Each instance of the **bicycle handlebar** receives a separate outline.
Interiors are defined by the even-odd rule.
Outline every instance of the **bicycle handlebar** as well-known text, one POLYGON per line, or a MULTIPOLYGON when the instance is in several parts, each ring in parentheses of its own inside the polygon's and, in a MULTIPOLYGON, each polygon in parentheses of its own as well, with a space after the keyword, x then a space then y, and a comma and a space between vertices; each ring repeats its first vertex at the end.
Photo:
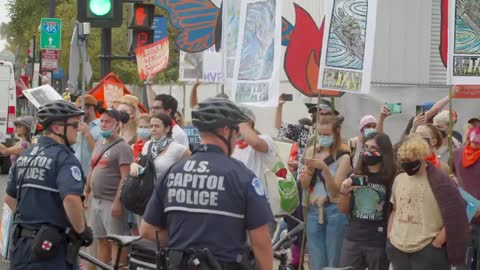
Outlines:
POLYGON ((300 223, 290 231, 283 237, 272 247, 273 251, 277 251, 282 248, 283 245, 288 242, 292 240, 295 236, 303 231, 304 227, 304 223, 302 222, 300 223))

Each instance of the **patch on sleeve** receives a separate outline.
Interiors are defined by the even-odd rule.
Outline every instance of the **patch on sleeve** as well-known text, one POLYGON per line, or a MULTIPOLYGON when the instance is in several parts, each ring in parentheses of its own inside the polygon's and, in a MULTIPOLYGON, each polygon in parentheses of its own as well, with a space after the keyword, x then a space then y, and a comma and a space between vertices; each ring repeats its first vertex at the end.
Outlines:
POLYGON ((263 186, 258 178, 254 178, 251 183, 256 193, 260 196, 264 196, 265 194, 265 192, 263 186))
POLYGON ((75 180, 80 181, 82 180, 82 174, 80 168, 76 166, 72 166, 71 169, 72 176, 75 180))

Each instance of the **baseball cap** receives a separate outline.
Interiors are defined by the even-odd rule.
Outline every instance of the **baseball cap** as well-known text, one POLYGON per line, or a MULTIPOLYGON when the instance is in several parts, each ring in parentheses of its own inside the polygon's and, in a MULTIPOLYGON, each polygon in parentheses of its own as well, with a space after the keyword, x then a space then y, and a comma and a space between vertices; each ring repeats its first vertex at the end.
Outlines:
POLYGON ((247 107, 243 106, 241 106, 239 107, 242 113, 253 122, 257 121, 256 120, 256 119, 255 115, 253 111, 247 107))
MULTIPOLYGON (((85 105, 88 105, 97 106, 98 102, 96 99, 96 98, 89 94, 86 94, 85 97, 85 105)), ((76 100, 75 103, 76 106, 80 108, 82 103, 82 99, 80 95, 76 100)))
POLYGON ((98 111, 101 115, 105 113, 111 117, 117 119, 115 120, 124 124, 128 122, 130 117, 127 113, 111 108, 102 108, 98 111))
POLYGON ((425 111, 427 111, 431 109, 435 104, 435 102, 424 102, 423 105, 425 111))
POLYGON ((364 127, 368 125, 369 124, 378 124, 378 122, 376 118, 374 116, 370 115, 365 115, 360 121, 359 126, 359 130, 362 131, 364 127))
MULTIPOLYGON (((315 103, 305 103, 308 109, 308 113, 314 113, 318 111, 318 106, 320 109, 325 111, 332 112, 331 106, 331 102, 329 100, 325 99, 321 99, 320 102, 319 106, 315 103)), ((337 110, 333 110, 333 112, 335 115, 339 115, 339 113, 337 110)))

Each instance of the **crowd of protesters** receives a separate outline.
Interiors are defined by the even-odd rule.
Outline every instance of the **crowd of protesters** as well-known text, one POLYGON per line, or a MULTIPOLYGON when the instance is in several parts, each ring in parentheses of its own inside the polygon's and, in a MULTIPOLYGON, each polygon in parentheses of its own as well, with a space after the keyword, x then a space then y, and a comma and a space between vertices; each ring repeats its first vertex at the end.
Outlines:
MULTIPOLYGON (((322 99, 318 104, 305 104, 312 119, 301 119, 295 124, 283 123, 282 110, 285 101, 281 97, 275 112, 274 127, 279 130, 278 137, 294 141, 288 167, 297 179, 302 202, 293 215, 305 222, 306 246, 310 269, 319 270, 325 267, 352 267, 356 269, 383 270, 391 266, 396 270, 449 269, 453 266, 470 268, 472 253, 480 257, 480 210, 476 213, 471 221, 467 220, 466 203, 460 194, 459 187, 480 200, 480 184, 476 183, 480 176, 480 117, 469 119, 466 135, 453 130, 453 139, 448 133, 458 119, 456 113, 444 109, 449 100, 445 98, 433 104, 423 104, 424 112, 411 118, 400 141, 393 143, 384 130, 384 123, 391 114, 386 106, 381 107, 378 118, 372 115, 363 115, 358 126, 358 136, 349 139, 342 136, 343 114, 333 109, 328 100, 322 99), (454 150, 450 161, 450 146, 454 150)), ((155 95, 149 77, 147 84, 149 114, 142 114, 138 109, 139 101, 135 96, 126 95, 116 102, 112 108, 101 108, 101 104, 92 95, 85 95, 84 120, 80 125, 77 143, 72 146, 87 177, 85 192, 88 224, 92 227, 96 242, 94 251, 100 260, 110 264, 117 255, 116 249, 106 238, 106 234, 137 235, 142 218, 125 210, 120 201, 121 188, 128 175, 139 176, 143 168, 138 161, 143 156, 150 155, 154 157, 155 173, 159 176, 176 162, 191 155, 192 147, 183 128, 185 124, 176 99, 167 94, 155 95)), ((239 138, 231 157, 240 161, 256 175, 265 187, 265 169, 275 160, 277 152, 274 139, 255 130, 256 115, 248 107, 240 108, 249 121, 239 125, 239 138)), ((29 147, 33 117, 25 116, 14 121, 19 143, 9 149, 0 144, 0 153, 13 158, 29 147)), ((292 266, 297 268, 301 258, 302 241, 300 236, 292 245, 292 266)), ((190 99, 192 107, 198 104, 197 94, 200 83, 195 82, 190 99)), ((295 226, 287 216, 288 230, 295 226)), ((282 228, 283 220, 277 219, 278 228, 282 228)), ((271 233, 275 232, 275 224, 271 224, 271 233)), ((75 104, 81 108, 80 97, 75 104)))

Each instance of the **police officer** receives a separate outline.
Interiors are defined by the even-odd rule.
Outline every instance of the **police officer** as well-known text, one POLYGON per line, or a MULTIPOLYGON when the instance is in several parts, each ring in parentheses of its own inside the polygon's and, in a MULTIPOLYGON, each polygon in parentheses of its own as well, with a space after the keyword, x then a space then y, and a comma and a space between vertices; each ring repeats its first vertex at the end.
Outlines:
MULTIPOLYGON (((40 107, 37 116, 38 122, 44 127, 45 135, 39 138, 38 143, 29 148, 18 158, 7 187, 5 201, 12 209, 16 209, 14 220, 15 227, 12 242, 10 263, 11 269, 19 270, 28 269, 54 269, 58 270, 79 268, 76 261, 67 262, 68 241, 66 235, 69 230, 70 236, 75 235, 76 240, 85 246, 91 244, 93 237, 91 230, 86 224, 83 212, 82 197, 85 180, 81 165, 74 155, 70 145, 75 143, 81 119, 83 112, 67 101, 60 100, 52 102, 40 107)), ((73 255, 73 259, 78 257, 78 253, 73 255)))
POLYGON ((270 234, 267 225, 274 219, 261 184, 258 178, 239 161, 230 157, 239 131, 238 124, 249 120, 232 101, 219 98, 212 98, 200 103, 192 112, 192 122, 199 130, 202 144, 194 152, 191 157, 178 162, 171 167, 158 182, 144 214, 140 232, 142 237, 155 241, 157 231, 166 239, 170 250, 179 250, 183 252, 182 264, 177 269, 194 269, 185 265, 194 250, 207 249, 218 261, 222 269, 255 269, 251 267, 241 268, 241 262, 249 255, 250 247, 246 244, 248 231, 251 247, 260 270, 272 270, 273 257, 270 234))

